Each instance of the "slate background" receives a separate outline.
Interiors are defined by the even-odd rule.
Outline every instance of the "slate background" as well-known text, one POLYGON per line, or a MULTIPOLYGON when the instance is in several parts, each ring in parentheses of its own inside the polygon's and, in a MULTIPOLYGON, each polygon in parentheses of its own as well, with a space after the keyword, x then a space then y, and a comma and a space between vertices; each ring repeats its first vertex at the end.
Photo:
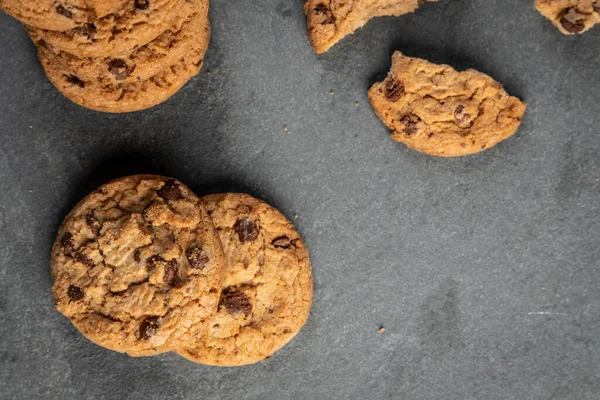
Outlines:
POLYGON ((168 102, 148 111, 126 115, 108 115, 82 109, 62 97, 45 78, 21 25, 6 15, 0 14, 0 274, 0 398, 7 399, 418 399, 600 399, 600 178, 599 103, 600 27, 578 37, 564 37, 534 9, 531 0, 445 0, 424 6, 413 16, 376 19, 321 57, 314 54, 307 40, 301 0, 212 0, 213 37, 203 72, 168 102), (246 191, 267 200, 293 219, 309 245, 314 266, 315 296, 310 319, 298 337, 270 360, 244 368, 218 368, 195 365, 172 354, 139 360, 108 351, 85 340, 52 306, 49 252, 59 223, 73 205, 89 191, 113 178, 139 171, 176 176, 201 194, 226 190, 246 191), (437 159, 414 152, 392 141, 368 105, 367 88, 386 74, 393 50, 462 68, 472 67, 489 74, 530 105, 517 136, 479 155, 456 159, 437 159))

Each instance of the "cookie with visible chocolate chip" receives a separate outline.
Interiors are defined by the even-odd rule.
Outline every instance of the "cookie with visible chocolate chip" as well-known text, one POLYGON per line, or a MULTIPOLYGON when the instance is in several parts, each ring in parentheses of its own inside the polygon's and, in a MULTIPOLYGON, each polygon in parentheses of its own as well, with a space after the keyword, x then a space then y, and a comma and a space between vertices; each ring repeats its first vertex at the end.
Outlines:
POLYGON ((86 23, 90 23, 111 13, 117 12, 131 0, 0 0, 0 7, 6 12, 28 25, 43 29, 55 31, 65 31, 71 29, 77 28, 86 23))
POLYGON ((551 21, 563 34, 570 35, 583 33, 591 28, 600 22, 600 0, 536 0, 535 5, 539 12, 551 21))
POLYGON ((178 91, 184 84, 199 72, 202 67, 204 55, 208 47, 210 38, 210 25, 208 17, 208 1, 199 0, 194 3, 196 11, 188 23, 176 34, 166 32, 158 39, 147 46, 136 51, 133 58, 108 58, 83 64, 77 67, 77 62, 66 64, 54 56, 55 52, 42 41, 38 43, 38 56, 49 79, 60 92, 72 101, 85 107, 99 111, 117 113, 137 111, 151 107, 165 101, 178 91), (94 70, 104 70, 99 77, 94 78, 94 70), (173 59, 177 59, 173 65, 167 65, 173 59), (81 73, 75 74, 74 69, 81 73), (185 39, 184 43, 178 39, 185 39))
POLYGON ((178 31, 188 15, 182 15, 182 11, 191 8, 185 6, 186 0, 131 0, 117 12, 91 22, 63 32, 58 32, 31 27, 27 27, 28 33, 38 36, 58 50, 67 52, 82 57, 114 57, 128 55, 137 48, 145 45, 156 38, 166 30, 178 31))
POLYGON ((264 202, 245 194, 230 193, 207 196, 201 199, 213 221, 222 241, 228 264, 223 276, 222 291, 218 313, 208 322, 208 333, 205 340, 198 340, 189 343, 177 353, 193 361, 205 364, 224 366, 236 366, 254 363, 264 359, 278 350, 293 338, 305 323, 308 316, 312 300, 312 274, 307 248, 292 224, 284 215, 264 202))
POLYGON ((182 183, 174 179, 149 175, 138 175, 122 178, 102 186, 82 200, 64 220, 52 250, 51 269, 53 280, 53 294, 57 309, 71 320, 75 327, 90 340, 109 349, 137 356, 153 355, 172 350, 195 337, 202 337, 206 323, 215 313, 219 304, 221 277, 226 262, 221 244, 210 219, 199 199, 182 183))
POLYGON ((393 55, 391 71, 383 82, 375 83, 369 91, 369 99, 374 110, 379 117, 392 132, 392 138, 416 150, 430 155, 448 157, 472 154, 488 149, 511 136, 517 131, 526 108, 525 104, 515 97, 508 95, 501 85, 488 76, 475 70, 459 72, 447 65, 437 65, 422 59, 407 57, 398 52, 393 55))
POLYGON ((307 21, 309 38, 315 51, 322 54, 345 37, 363 26, 373 18, 381 16, 399 16, 414 12, 421 4, 439 0, 356 0, 352 1, 340 0, 307 0, 304 6, 304 10, 307 17, 307 21))

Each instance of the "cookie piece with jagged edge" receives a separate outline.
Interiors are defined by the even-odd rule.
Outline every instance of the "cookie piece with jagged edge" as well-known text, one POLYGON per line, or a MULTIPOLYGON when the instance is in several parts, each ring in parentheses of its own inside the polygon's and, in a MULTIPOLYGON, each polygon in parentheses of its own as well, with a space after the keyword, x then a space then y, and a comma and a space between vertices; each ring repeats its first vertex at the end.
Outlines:
POLYGON ((211 217, 222 242, 228 263, 223 276, 222 293, 217 314, 209 321, 206 339, 194 340, 176 352, 193 361, 205 364, 223 366, 238 366, 254 363, 269 357, 292 339, 306 322, 311 305, 313 292, 311 266, 307 248, 291 222, 281 213, 264 202, 245 194, 230 193, 205 196, 201 200, 211 217))
POLYGON ((136 175, 122 178, 104 185, 83 199, 67 216, 59 230, 51 255, 52 290, 57 309, 68 318, 81 333, 95 343, 112 350, 136 356, 148 356, 172 350, 191 340, 204 335, 206 323, 216 312, 219 300, 221 279, 225 264, 223 249, 208 214, 198 198, 184 185, 175 179, 149 175, 136 175))
POLYGON ((128 3, 133 3, 133 0, 0 0, 0 8, 9 14, 26 24, 42 29, 57 31, 64 31, 77 28, 86 23, 90 23, 109 14, 117 12, 128 3))
POLYGON ((308 35, 314 49, 317 53, 324 53, 343 38, 360 28, 373 18, 383 16, 399 16, 414 12, 421 4, 439 0, 307 0, 304 6, 304 10, 307 17, 308 35))
POLYGON ((570 35, 583 33, 591 28, 600 22, 600 0, 536 0, 535 5, 539 12, 551 21, 563 34, 570 35))
POLYGON ((391 69, 386 79, 373 85, 369 91, 369 99, 374 110, 379 117, 392 132, 392 138, 418 151, 435 156, 449 157, 473 154, 490 148, 511 136, 517 131, 526 108, 525 104, 515 97, 508 95, 501 85, 488 76, 475 70, 459 72, 447 65, 437 65, 422 59, 408 57, 396 52, 393 56, 391 69))

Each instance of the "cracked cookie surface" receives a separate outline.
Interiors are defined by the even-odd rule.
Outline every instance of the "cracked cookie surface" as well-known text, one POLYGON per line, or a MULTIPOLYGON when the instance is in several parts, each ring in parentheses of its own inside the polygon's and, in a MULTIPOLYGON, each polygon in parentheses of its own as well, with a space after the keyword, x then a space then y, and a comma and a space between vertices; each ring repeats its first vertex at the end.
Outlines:
POLYGON ((585 32, 600 22, 600 0, 536 0, 535 5, 539 12, 551 21, 562 33, 567 35, 578 34, 585 32))
POLYGON ((64 220, 52 250, 51 269, 53 280, 53 294, 57 309, 71 320, 75 327, 90 340, 106 348, 136 356, 152 355, 172 350, 196 335, 202 338, 205 321, 215 314, 219 302, 221 278, 225 261, 221 244, 210 219, 197 197, 178 180, 146 174, 122 178, 102 186, 82 200, 64 220))
POLYGON ((183 5, 191 10, 182 11, 182 16, 189 15, 176 31, 168 30, 146 45, 139 48, 127 56, 113 57, 79 57, 66 52, 55 49, 33 32, 29 32, 42 58, 50 61, 56 69, 60 69, 63 74, 75 76, 86 85, 96 84, 105 86, 125 84, 147 80, 182 59, 192 47, 202 40, 202 46, 207 47, 208 38, 202 34, 208 27, 208 0, 194 0, 183 5))
POLYGON ((27 27, 28 32, 35 34, 50 44, 55 48, 82 57, 100 57, 124 55, 131 53, 138 47, 143 46, 159 36, 163 32, 169 29, 177 31, 188 15, 182 15, 182 11, 190 8, 185 6, 186 0, 136 0, 128 2, 118 13, 110 14, 104 17, 76 28, 63 32, 57 32, 30 27, 27 27))
POLYGON ((223 275, 222 293, 218 311, 208 324, 208 333, 205 340, 197 340, 176 352, 193 361, 205 364, 224 366, 236 366, 254 363, 266 358, 290 341, 299 331, 307 319, 312 301, 312 274, 307 248, 291 222, 281 213, 267 204, 248 195, 231 193, 206 196, 201 199, 213 221, 224 247, 228 265, 223 275))
POLYGON ((370 19, 381 16, 398 16, 414 12, 420 4, 439 0, 308 0, 304 6, 307 21, 309 38, 315 51, 319 53, 324 53, 343 38, 366 24, 370 19))
MULTIPOLYGON (((92 75, 94 68, 105 68, 106 60, 99 65, 81 69, 84 73, 81 77, 72 73, 72 69, 65 69, 42 43, 38 48, 38 56, 49 80, 61 93, 72 101, 85 107, 99 111, 117 113, 139 111, 156 105, 165 101, 178 91, 183 85, 200 71, 210 38, 210 24, 208 18, 208 8, 200 7, 193 24, 183 28, 190 43, 184 43, 174 40, 166 44, 162 41, 150 44, 147 48, 134 53, 142 58, 141 54, 148 55, 156 61, 141 68, 138 75, 133 69, 133 78, 126 77, 120 83, 115 77, 134 66, 125 61, 111 72, 110 65, 112 61, 108 61, 108 72, 103 75, 104 79, 100 78, 94 79, 92 75), (157 67, 178 55, 178 53, 184 54, 175 64, 167 66, 154 75, 147 78, 157 67), (173 45, 173 54, 169 54, 168 45, 173 45), (158 58, 162 52, 168 53, 162 59, 158 58)), ((163 37, 168 39, 178 35, 167 34, 163 37)))
POLYGON ((392 132, 392 138, 418 151, 435 156, 460 156, 477 153, 490 148, 511 136, 517 131, 526 107, 518 98, 508 95, 501 85, 488 76, 475 70, 459 72, 447 65, 437 65, 422 59, 407 57, 398 52, 393 55, 391 71, 383 82, 375 83, 369 91, 369 99, 374 110, 379 117, 392 132))
POLYGON ((8 13, 24 23, 38 28, 55 31, 64 31, 76 28, 86 23, 90 23, 111 13, 117 12, 129 2, 133 0, 0 0, 0 7, 8 13))

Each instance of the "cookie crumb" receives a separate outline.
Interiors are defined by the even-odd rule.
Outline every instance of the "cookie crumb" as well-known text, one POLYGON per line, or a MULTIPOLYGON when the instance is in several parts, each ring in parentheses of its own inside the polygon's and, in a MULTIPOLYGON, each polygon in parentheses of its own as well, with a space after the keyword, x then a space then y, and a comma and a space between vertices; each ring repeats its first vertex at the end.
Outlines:
POLYGON ((288 128, 286 124, 284 124, 283 127, 284 131, 287 132, 288 132, 288 128))
POLYGON ((380 334, 381 333, 384 333, 385 331, 385 329, 382 325, 379 329, 380 334))
POLYGON ((355 105, 356 108, 360 107, 359 106, 359 102, 356 102, 355 105))
POLYGON ((211 71, 207 71, 207 76, 210 76, 211 75, 211 71))
POLYGON ((334 90, 330 91, 330 95, 333 96, 334 96, 334 91, 332 91, 334 90))
POLYGON ((297 215, 298 214, 294 215, 294 219, 298 219, 300 217, 297 215))
POLYGON ((32 129, 33 127, 33 125, 29 125, 29 128, 32 129))

